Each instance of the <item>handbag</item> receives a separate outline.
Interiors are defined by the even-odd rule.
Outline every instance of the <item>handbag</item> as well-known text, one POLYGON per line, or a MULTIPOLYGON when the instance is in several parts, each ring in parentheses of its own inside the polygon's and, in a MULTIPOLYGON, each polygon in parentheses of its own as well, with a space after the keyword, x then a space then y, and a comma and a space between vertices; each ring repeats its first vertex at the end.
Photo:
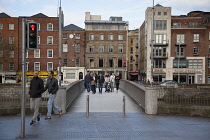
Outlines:
POLYGON ((93 79, 91 82, 91 85, 95 85, 95 81, 93 79))

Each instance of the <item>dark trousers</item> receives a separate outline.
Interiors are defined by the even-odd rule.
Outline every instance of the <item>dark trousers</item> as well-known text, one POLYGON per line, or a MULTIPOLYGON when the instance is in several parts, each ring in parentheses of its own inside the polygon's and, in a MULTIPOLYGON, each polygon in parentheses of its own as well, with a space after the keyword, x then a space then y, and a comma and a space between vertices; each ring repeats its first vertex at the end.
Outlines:
POLYGON ((91 89, 93 93, 96 93, 96 86, 95 85, 91 85, 91 89))
POLYGON ((116 88, 118 91, 119 87, 119 83, 116 83, 116 88))
POLYGON ((99 88, 99 92, 101 92, 102 94, 103 83, 99 83, 99 87, 97 88, 99 88))
POLYGON ((86 88, 89 93, 91 88, 90 82, 86 82, 86 88))

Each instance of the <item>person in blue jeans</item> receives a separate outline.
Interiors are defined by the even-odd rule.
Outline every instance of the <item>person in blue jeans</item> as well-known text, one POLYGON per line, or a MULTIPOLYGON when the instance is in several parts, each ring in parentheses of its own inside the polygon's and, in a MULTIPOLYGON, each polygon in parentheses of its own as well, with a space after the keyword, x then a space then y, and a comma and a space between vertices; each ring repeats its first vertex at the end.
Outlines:
POLYGON ((58 82, 56 78, 53 77, 54 73, 53 71, 49 71, 48 74, 48 78, 47 83, 44 89, 45 92, 48 88, 49 96, 49 98, 47 106, 48 112, 47 111, 47 116, 45 117, 46 121, 47 119, 51 119, 51 113, 53 108, 59 112, 59 118, 62 114, 62 110, 54 104, 54 101, 56 97, 57 92, 59 88, 58 86, 58 82))
POLYGON ((90 92, 91 88, 91 78, 92 80, 91 74, 88 70, 87 73, 85 77, 85 82, 87 90, 87 92, 90 92))

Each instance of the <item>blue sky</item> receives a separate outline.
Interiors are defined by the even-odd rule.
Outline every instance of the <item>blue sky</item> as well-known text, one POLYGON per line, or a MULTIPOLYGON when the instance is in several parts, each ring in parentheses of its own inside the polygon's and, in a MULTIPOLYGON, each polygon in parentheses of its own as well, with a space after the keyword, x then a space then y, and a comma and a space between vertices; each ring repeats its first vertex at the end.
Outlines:
MULTIPOLYGON (((62 4, 62 8, 64 12, 64 25, 73 24, 84 28, 85 12, 91 12, 92 15, 101 15, 102 20, 108 20, 110 16, 122 16, 124 21, 129 21, 129 29, 139 28, 143 22, 145 18, 145 11, 147 7, 151 7, 153 0, 61 0, 62 4)), ((59 0, 0 0, 0 13, 4 12, 13 17, 24 16, 30 16, 41 12, 42 13, 48 15, 46 16, 50 16, 57 17, 58 6, 59 0)), ((203 11, 210 12, 210 0, 155 0, 155 5, 159 3, 164 6, 172 7, 172 15, 182 15, 186 14, 191 11, 199 10, 203 11)))

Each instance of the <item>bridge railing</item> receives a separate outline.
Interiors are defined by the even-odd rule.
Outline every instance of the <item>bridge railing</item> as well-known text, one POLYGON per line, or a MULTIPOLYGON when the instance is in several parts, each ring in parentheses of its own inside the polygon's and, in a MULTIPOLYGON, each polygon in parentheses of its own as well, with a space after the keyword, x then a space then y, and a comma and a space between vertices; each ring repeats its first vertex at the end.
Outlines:
POLYGON ((154 88, 146 87, 142 86, 136 83, 126 80, 120 80, 120 89, 127 93, 128 94, 135 100, 145 109, 145 113, 148 114, 157 114, 157 97, 158 95, 156 91, 157 91, 157 89, 153 87, 154 88))

